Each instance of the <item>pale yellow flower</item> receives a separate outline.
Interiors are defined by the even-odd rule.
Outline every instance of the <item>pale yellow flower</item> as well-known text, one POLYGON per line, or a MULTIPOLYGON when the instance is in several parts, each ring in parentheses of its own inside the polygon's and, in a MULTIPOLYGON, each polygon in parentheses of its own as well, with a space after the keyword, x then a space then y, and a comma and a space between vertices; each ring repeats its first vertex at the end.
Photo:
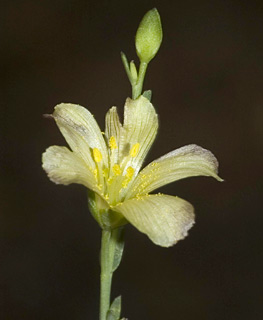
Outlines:
POLYGON ((184 238, 194 222, 194 210, 191 204, 184 200, 177 197, 160 194, 148 194, 154 190, 174 181, 193 176, 211 176, 221 181, 217 174, 218 162, 211 152, 196 145, 188 145, 173 151, 147 165, 144 169, 140 171, 142 164, 156 136, 158 125, 158 119, 155 109, 147 98, 140 96, 137 100, 127 99, 124 109, 124 124, 120 123, 116 107, 112 107, 106 115, 106 122, 105 135, 100 129, 92 114, 86 109, 78 105, 62 103, 56 106, 53 116, 60 130, 71 149, 66 147, 54 146, 49 147, 43 155, 43 168, 54 183, 67 185, 73 183, 82 184, 90 190, 90 207, 93 214, 102 227, 112 227, 117 226, 128 221, 139 230, 144 233, 156 244, 167 247, 184 238))

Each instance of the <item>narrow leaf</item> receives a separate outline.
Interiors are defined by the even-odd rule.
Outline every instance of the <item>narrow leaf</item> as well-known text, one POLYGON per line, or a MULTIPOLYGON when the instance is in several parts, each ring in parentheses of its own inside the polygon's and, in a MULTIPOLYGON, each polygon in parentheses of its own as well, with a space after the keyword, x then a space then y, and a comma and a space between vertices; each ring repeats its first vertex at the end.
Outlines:
POLYGON ((120 319, 121 309, 121 296, 117 296, 119 297, 115 298, 111 305, 109 311, 108 309, 106 320, 118 320, 120 319))
POLYGON ((152 91, 151 90, 148 90, 144 91, 142 95, 150 101, 151 101, 152 95, 152 91))
POLYGON ((121 54, 121 59, 123 63, 124 67, 125 70, 127 75, 130 82, 131 84, 133 80, 132 77, 130 70, 128 61, 126 56, 122 51, 121 54))
POLYGON ((119 229, 115 231, 119 234, 116 235, 116 242, 115 250, 112 267, 112 272, 114 272, 118 267, 121 261, 122 256, 124 247, 124 228, 120 227, 122 228, 117 228, 119 229))

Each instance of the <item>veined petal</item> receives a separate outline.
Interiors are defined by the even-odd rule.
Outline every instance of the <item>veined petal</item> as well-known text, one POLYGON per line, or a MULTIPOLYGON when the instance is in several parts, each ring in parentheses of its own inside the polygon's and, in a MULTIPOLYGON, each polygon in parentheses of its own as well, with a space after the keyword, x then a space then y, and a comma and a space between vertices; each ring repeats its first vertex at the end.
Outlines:
POLYGON ((118 163, 119 153, 120 141, 120 137, 123 129, 121 124, 119 120, 119 118, 116 107, 112 107, 107 113, 105 119, 105 137, 107 138, 108 144, 108 149, 110 154, 111 166, 111 168, 114 164, 118 163))
POLYGON ((107 168, 108 166, 108 157, 106 145, 100 129, 96 121, 91 113, 87 109, 79 105, 62 103, 55 107, 53 115, 60 130, 72 150, 80 156, 87 164, 90 168, 95 168, 95 165, 91 148, 100 151, 102 157, 102 161, 107 168))
POLYGON ((111 107, 113 108, 110 108, 106 115, 105 120, 105 135, 109 141, 111 137, 114 137, 116 140, 117 146, 119 145, 120 135, 122 127, 121 122, 120 124, 119 118, 116 107, 111 107))
POLYGON ((134 100, 129 98, 126 100, 124 112, 124 120, 123 131, 121 135, 120 142, 120 157, 122 160, 122 165, 124 162, 127 169, 130 165, 134 170, 134 177, 135 177, 141 166, 156 136, 158 127, 158 117, 154 108, 150 101, 141 95, 138 99, 134 100), (127 157, 129 159, 127 162, 127 157))
POLYGON ((177 197, 155 194, 157 195, 146 195, 136 198, 128 200, 114 207, 113 210, 122 213, 125 218, 140 231, 145 234, 156 244, 164 247, 168 247, 174 245, 178 241, 182 239, 186 236, 188 231, 192 226, 194 222, 194 209, 192 205, 186 201, 177 197))
POLYGON ((99 193, 94 176, 85 163, 84 160, 77 155, 66 147, 55 146, 51 146, 43 153, 42 158, 42 167, 46 172, 51 181, 55 182, 57 184, 62 184, 67 185, 73 183, 81 184, 94 191, 99 193))
POLYGON ((146 166, 139 174, 134 181, 125 198, 130 198, 137 194, 145 194, 172 182, 181 179, 194 176, 211 176, 220 181, 224 181, 217 175, 218 169, 218 162, 214 155, 209 151, 193 144, 179 148, 163 156, 146 166))

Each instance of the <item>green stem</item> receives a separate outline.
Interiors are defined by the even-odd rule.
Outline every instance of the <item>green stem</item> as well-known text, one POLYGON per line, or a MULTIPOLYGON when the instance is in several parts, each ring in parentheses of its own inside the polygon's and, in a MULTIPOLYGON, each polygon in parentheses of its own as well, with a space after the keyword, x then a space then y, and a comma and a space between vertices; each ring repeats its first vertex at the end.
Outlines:
POLYGON ((148 64, 147 63, 142 61, 140 64, 139 73, 138 78, 135 85, 132 85, 132 96, 134 100, 138 98, 141 95, 142 91, 142 90, 144 79, 146 72, 148 64))
POLYGON ((107 320, 107 313, 110 307, 110 303, 111 287, 113 273, 115 269, 116 269, 121 258, 121 253, 118 257, 118 262, 116 266, 116 252, 118 251, 121 234, 121 228, 117 228, 113 230, 102 229, 101 252, 101 279, 100 277, 101 282, 100 303, 100 320, 107 320))
POLYGON ((121 58, 127 75, 132 87, 132 97, 134 100, 138 98, 141 95, 145 76, 148 64, 147 62, 143 61, 140 62, 139 73, 137 77, 137 73, 136 68, 132 60, 131 65, 129 65, 126 55, 122 52, 121 53, 121 58), (135 72, 131 70, 131 69, 132 65, 135 68, 135 72))

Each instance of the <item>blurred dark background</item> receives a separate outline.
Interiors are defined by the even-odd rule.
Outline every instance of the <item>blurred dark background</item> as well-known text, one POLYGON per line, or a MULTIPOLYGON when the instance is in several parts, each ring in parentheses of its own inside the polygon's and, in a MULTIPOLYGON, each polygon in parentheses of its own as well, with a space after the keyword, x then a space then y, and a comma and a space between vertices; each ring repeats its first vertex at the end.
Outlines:
POLYGON ((134 36, 138 25, 145 12, 156 6, 162 17, 164 37, 160 52, 150 64, 144 88, 153 90, 153 102, 160 116, 160 131, 147 162, 176 148, 193 142, 213 151, 220 163, 220 174, 226 181, 220 184, 213 179, 202 177, 183 180, 161 189, 164 193, 180 196, 195 205, 197 221, 189 236, 172 248, 164 249, 153 245, 148 238, 129 225, 126 229, 126 248, 121 266, 114 276, 113 296, 123 294, 123 315, 132 320, 149 319, 183 320, 262 319, 262 192, 263 103, 262 82, 263 70, 262 1, 221 0, 133 1, 46 0, 42 1, 24 0, 20 1, 1 1, 0 33, 1 41, 0 55, 1 73, 0 148, 0 253, 0 319, 9 320, 98 319, 99 297, 99 264, 100 230, 88 211, 85 188, 78 185, 58 186, 50 182, 41 168, 41 154, 49 146, 66 144, 52 120, 44 119, 41 114, 52 113, 54 105, 61 102, 74 102, 89 108, 103 129, 105 112, 113 105, 117 105, 121 113, 126 96, 130 96, 130 87, 122 66, 119 53, 122 49, 130 59, 135 59, 134 36))

